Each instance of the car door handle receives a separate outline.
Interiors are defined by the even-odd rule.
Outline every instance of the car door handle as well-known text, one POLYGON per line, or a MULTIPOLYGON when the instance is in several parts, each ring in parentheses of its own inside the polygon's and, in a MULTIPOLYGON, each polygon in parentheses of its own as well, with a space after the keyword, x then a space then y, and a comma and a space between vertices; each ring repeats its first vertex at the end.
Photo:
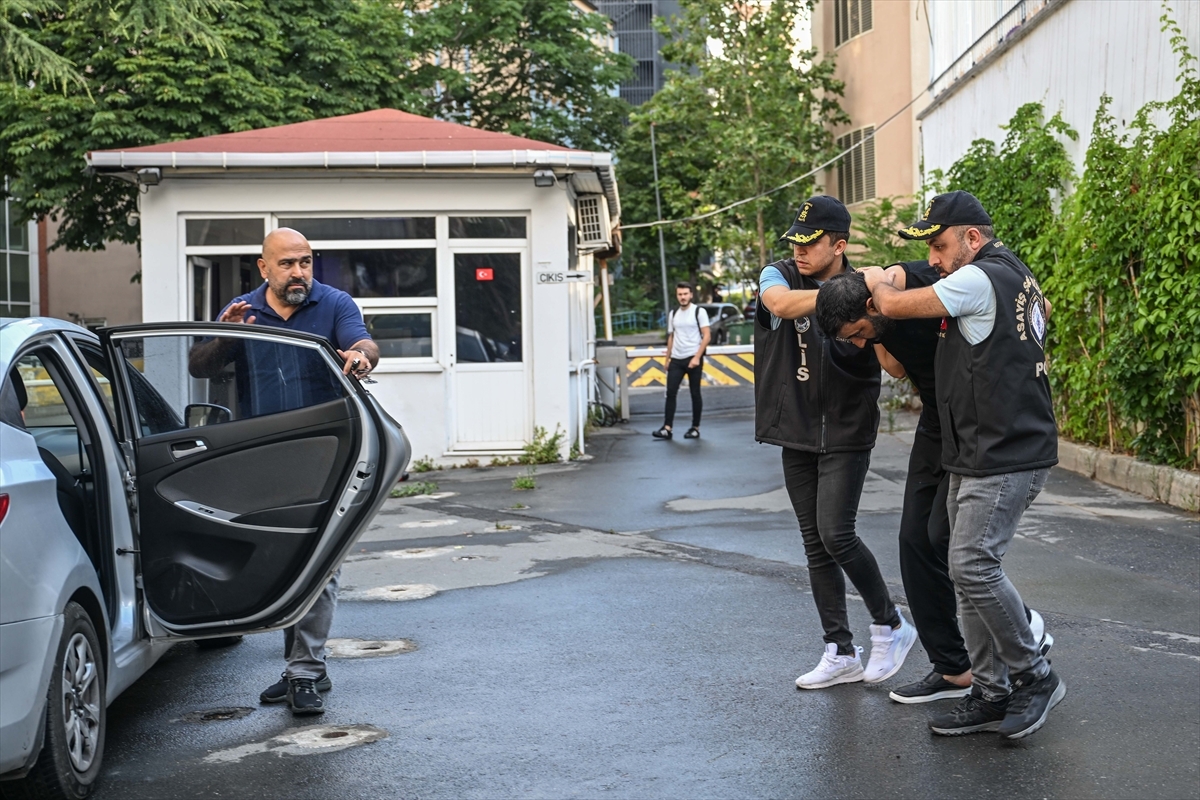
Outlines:
POLYGON ((192 441, 176 443, 171 445, 171 453, 176 458, 180 458, 203 452, 208 449, 206 444, 201 440, 194 440, 192 441))

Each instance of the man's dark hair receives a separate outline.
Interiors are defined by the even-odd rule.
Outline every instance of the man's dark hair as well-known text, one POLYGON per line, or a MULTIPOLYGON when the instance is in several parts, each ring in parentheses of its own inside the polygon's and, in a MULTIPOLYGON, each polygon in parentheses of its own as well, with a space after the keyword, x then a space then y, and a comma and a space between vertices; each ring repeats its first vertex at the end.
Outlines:
POLYGON ((867 315, 866 303, 871 296, 862 274, 855 271, 837 274, 821 286, 817 296, 816 310, 817 322, 827 337, 836 338, 840 336, 841 329, 847 324, 858 321, 867 315))
POLYGON ((850 235, 849 232, 837 231, 826 231, 824 236, 828 238, 831 246, 836 246, 836 243, 840 240, 845 240, 848 244, 850 235))
POLYGON ((682 281, 676 284, 675 288, 677 289, 684 288, 694 292, 694 288, 690 282, 682 281))
POLYGON ((954 232, 957 239, 960 243, 965 242, 966 232, 971 228, 977 229, 980 233, 985 243, 994 239, 994 226, 990 225, 978 225, 973 224, 969 225, 959 225, 953 227, 954 232))

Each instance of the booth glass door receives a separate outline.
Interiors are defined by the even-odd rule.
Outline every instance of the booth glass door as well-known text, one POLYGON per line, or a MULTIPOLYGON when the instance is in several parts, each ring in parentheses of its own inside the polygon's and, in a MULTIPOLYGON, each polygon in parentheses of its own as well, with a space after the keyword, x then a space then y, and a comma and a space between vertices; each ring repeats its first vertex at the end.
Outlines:
POLYGON ((526 351, 528 345, 524 309, 523 251, 473 251, 455 250, 453 254, 455 301, 455 348, 453 366, 454 450, 466 451, 520 449, 529 437, 529 402, 526 351))

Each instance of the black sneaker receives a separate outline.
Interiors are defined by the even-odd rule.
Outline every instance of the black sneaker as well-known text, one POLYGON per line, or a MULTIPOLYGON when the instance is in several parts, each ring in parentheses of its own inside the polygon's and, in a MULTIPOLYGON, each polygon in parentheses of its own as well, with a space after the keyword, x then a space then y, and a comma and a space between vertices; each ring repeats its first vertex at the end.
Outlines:
POLYGON ((287 699, 293 714, 299 716, 321 714, 325 711, 323 701, 315 686, 315 680, 307 678, 290 679, 287 699))
POLYGON ((661 439, 673 439, 673 434, 672 429, 665 427, 665 426, 651 433, 653 437, 661 439))
POLYGON ((693 427, 688 429, 686 433, 684 434, 684 438, 689 439, 695 439, 700 437, 700 433, 697 427, 693 427))
POLYGON ((1007 702, 996 703, 987 701, 973 695, 968 695, 962 699, 948 712, 935 715, 927 723, 934 734, 949 736, 968 734, 978 732, 998 730, 1005 717, 1007 702))
POLYGON ((935 671, 931 671, 926 677, 919 681, 902 686, 890 692, 889 697, 895 702, 907 704, 914 704, 931 702, 944 699, 960 698, 968 696, 971 692, 971 686, 962 687, 948 681, 935 671))
POLYGON ((1045 678, 1025 683, 1019 680, 1014 681, 1014 690, 1010 696, 1006 715, 997 732, 1009 739, 1018 739, 1030 735, 1038 730, 1044 725, 1049 712, 1053 708, 1066 696, 1066 684, 1051 670, 1045 678))
MULTIPOLYGON (((287 700, 289 684, 285 671, 281 676, 281 680, 271 685, 260 694, 260 702, 266 704, 279 703, 287 700)), ((333 687, 327 674, 315 681, 315 688, 320 692, 327 692, 333 687)))

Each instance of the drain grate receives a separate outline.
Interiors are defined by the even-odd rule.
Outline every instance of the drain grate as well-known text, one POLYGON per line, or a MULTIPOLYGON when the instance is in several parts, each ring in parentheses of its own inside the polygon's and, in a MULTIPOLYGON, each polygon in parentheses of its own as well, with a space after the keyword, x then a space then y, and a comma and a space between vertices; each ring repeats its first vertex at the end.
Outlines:
POLYGON ((233 720, 243 718, 255 710, 249 707, 220 707, 209 709, 194 711, 183 715, 179 720, 186 722, 208 722, 233 720))

